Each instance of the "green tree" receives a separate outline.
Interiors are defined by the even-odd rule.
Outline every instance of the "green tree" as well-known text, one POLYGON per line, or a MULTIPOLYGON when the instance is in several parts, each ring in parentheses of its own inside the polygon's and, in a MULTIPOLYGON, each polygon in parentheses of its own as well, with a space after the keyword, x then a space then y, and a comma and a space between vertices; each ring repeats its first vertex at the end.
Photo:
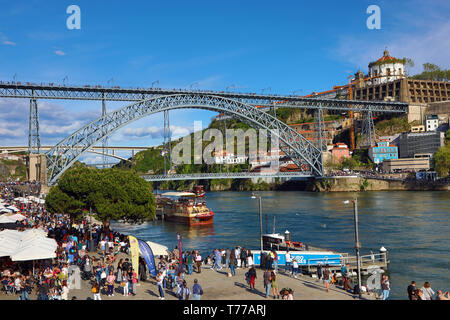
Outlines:
POLYGON ((46 205, 48 210, 53 213, 58 213, 62 212, 71 214, 72 218, 76 218, 85 209, 91 208, 95 213, 97 218, 108 228, 111 220, 120 220, 133 223, 140 223, 154 218, 155 214, 155 201, 152 191, 151 184, 142 179, 133 171, 129 171, 114 169, 97 169, 82 167, 71 169, 64 173, 60 179, 57 186, 52 187, 46 199, 46 205))
POLYGON ((435 171, 437 171, 440 177, 445 177, 449 175, 450 167, 450 149, 447 145, 446 147, 440 147, 434 155, 434 167, 435 171))
POLYGON ((424 63, 423 66, 423 72, 419 74, 417 74, 412 77, 413 79, 426 80, 448 81, 450 80, 450 70, 448 69, 442 69, 438 66, 434 64, 430 63, 424 63))
POLYGON ((352 170, 358 166, 359 164, 358 160, 352 157, 348 158, 345 158, 342 162, 341 164, 342 168, 346 168, 352 170))

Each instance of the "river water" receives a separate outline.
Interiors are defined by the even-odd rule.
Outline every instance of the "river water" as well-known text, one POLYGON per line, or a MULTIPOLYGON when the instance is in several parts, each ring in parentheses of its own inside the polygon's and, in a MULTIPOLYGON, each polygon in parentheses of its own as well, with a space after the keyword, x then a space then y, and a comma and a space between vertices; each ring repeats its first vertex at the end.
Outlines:
MULTIPOLYGON (((344 193, 317 193, 290 191, 277 192, 258 192, 262 197, 263 215, 267 216, 267 230, 273 232, 273 217, 275 216, 276 231, 282 233, 287 229, 291 232, 293 240, 305 242, 317 246, 354 254, 354 228, 352 203, 344 204, 344 200, 358 197, 359 229, 362 254, 377 253, 381 245, 388 249, 390 256, 389 272, 391 283, 391 299, 407 299, 406 288, 412 279, 421 287, 424 281, 430 281, 433 289, 443 289, 450 290, 450 192, 413 192, 409 191, 344 193)), ((188 227, 170 222, 156 221, 138 225, 114 223, 113 228, 126 234, 131 234, 139 238, 163 244, 172 249, 177 245, 177 232, 181 233, 183 249, 198 249, 203 253, 209 253, 214 247, 232 247, 239 245, 254 249, 259 249, 259 221, 258 200, 251 198, 251 192, 209 192, 206 196, 208 207, 215 212, 214 224, 210 226, 188 227)), ((265 217, 263 217, 263 231, 266 231, 265 217)))

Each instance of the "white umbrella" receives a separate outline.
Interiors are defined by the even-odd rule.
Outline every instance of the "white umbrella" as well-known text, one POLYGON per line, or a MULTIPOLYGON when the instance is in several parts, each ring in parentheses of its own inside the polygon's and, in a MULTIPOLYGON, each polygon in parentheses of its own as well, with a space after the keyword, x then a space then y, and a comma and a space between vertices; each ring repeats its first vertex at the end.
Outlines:
POLYGON ((161 256, 159 255, 167 256, 168 254, 168 247, 167 247, 163 245, 148 241, 145 242, 150 246, 150 247, 152 251, 155 256, 161 256))
POLYGON ((0 208, 0 213, 11 213, 12 211, 12 210, 5 208, 0 208))
POLYGON ((24 241, 29 239, 40 238, 46 238, 47 234, 48 233, 44 230, 39 228, 35 229, 29 229, 21 233, 21 240, 24 241))
POLYGON ((17 220, 15 220, 6 215, 1 215, 0 218, 0 224, 5 223, 13 223, 17 220))
POLYGON ((20 211, 17 207, 13 206, 10 206, 6 207, 6 208, 16 212, 20 211))
POLYGON ((55 250, 57 249, 57 244, 55 240, 54 239, 46 238, 33 238, 35 239, 30 239, 21 241, 20 243, 20 247, 38 246, 44 248, 55 250))
POLYGON ((24 247, 20 247, 15 253, 11 255, 11 260, 14 261, 22 261, 37 260, 55 258, 56 256, 55 249, 52 249, 47 247, 35 245, 31 245, 24 247))
MULTIPOLYGON (((12 230, 6 229, 8 230, 1 231, 0 234, 0 238, 2 238, 9 239, 18 243, 19 243, 22 237, 22 233, 16 230, 12 230)), ((1 215, 0 217, 2 217, 1 215)))
POLYGON ((8 238, 0 237, 0 257, 9 256, 14 252, 16 251, 19 244, 19 242, 8 238))
POLYGON ((13 219, 14 223, 16 221, 21 221, 26 219, 27 218, 23 215, 19 214, 16 214, 8 216, 8 218, 13 219))

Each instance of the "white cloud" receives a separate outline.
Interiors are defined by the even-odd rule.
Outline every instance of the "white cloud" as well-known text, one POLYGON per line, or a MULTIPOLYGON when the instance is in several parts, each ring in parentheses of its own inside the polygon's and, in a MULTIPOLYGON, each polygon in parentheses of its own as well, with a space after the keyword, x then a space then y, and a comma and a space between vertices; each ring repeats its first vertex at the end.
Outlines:
MULTIPOLYGON (((132 138, 141 138, 145 137, 158 138, 163 138, 164 132, 164 127, 159 127, 152 126, 150 127, 128 128, 125 128, 121 133, 123 139, 132 138)), ((172 139, 177 139, 186 135, 190 133, 192 129, 184 127, 176 126, 170 126, 171 134, 172 139)))
POLYGON ((16 44, 15 42, 8 40, 8 39, 4 34, 0 32, 0 40, 2 44, 6 45, 15 46, 16 44))
POLYGON ((66 54, 66 53, 60 50, 56 50, 55 52, 54 50, 54 53, 61 56, 65 56, 66 54))
POLYGON ((418 73, 422 71, 422 64, 426 62, 430 62, 445 68, 449 67, 450 45, 450 21, 446 22, 430 24, 430 28, 426 29, 420 28, 421 31, 392 33, 387 37, 382 40, 376 40, 369 38, 356 38, 352 36, 345 36, 340 38, 338 46, 333 53, 341 60, 347 61, 353 64, 357 68, 367 71, 367 65, 371 62, 381 57, 386 46, 391 56, 399 58, 405 57, 410 58, 415 62, 415 66, 410 73, 418 73))

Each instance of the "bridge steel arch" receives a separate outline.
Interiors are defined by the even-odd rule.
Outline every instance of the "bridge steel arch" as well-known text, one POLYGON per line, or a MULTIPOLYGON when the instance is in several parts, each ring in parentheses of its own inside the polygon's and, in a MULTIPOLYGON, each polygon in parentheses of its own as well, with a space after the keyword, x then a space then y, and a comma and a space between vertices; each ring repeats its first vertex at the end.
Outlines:
POLYGON ((162 95, 129 105, 108 113, 84 126, 54 146, 46 155, 48 185, 54 185, 62 174, 71 166, 91 147, 95 145, 119 129, 139 119, 162 111, 188 108, 203 109, 228 114, 238 118, 256 128, 269 130, 280 138, 280 148, 302 171, 304 163, 308 165, 312 174, 319 176, 323 176, 323 164, 321 151, 303 136, 287 125, 274 117, 248 104, 232 99, 219 96, 197 93, 162 95))

